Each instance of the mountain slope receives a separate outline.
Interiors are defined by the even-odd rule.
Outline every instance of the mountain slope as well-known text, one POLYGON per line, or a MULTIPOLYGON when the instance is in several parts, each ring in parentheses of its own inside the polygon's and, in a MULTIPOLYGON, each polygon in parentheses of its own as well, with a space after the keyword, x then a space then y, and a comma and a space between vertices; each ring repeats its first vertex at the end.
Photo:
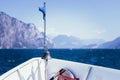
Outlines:
POLYGON ((99 48, 106 49, 120 49, 120 37, 116 38, 115 40, 104 43, 99 46, 99 48))
POLYGON ((78 38, 71 36, 63 35, 60 35, 56 36, 53 40, 53 41, 56 49, 57 48, 79 48, 83 45, 82 44, 79 38, 78 38))
MULTIPOLYGON (((43 34, 41 33, 37 30, 35 25, 30 23, 31 24, 27 24, 21 21, 16 19, 16 18, 11 17, 3 12, 0 12, 0 48, 39 48, 43 47, 43 34)), ((53 47, 53 44, 51 43, 47 40, 48 47, 53 47)))

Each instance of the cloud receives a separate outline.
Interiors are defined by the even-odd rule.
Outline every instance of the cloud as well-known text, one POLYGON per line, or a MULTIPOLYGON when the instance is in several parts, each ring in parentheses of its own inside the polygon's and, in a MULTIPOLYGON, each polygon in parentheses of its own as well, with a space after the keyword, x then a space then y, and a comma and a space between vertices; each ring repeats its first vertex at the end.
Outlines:
POLYGON ((98 29, 94 31, 94 33, 100 35, 106 32, 106 30, 104 29, 99 29, 98 31, 98 29))
POLYGON ((47 30, 47 34, 54 36, 59 34, 59 33, 56 29, 52 27, 53 28, 48 28, 47 30))
POLYGON ((50 37, 54 37, 58 35, 65 35, 70 36, 72 35, 68 32, 61 32, 56 29, 57 28, 52 27, 50 28, 48 28, 47 31, 47 35, 52 36, 50 37))

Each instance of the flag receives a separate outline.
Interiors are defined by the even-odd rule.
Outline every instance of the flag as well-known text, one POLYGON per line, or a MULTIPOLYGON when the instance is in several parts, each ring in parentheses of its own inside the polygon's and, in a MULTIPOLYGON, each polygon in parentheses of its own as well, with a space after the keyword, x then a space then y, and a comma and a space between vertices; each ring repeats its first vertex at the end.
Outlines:
POLYGON ((45 20, 46 15, 45 6, 46 8, 45 3, 44 1, 44 6, 40 8, 39 7, 39 11, 43 13, 43 20, 45 20))

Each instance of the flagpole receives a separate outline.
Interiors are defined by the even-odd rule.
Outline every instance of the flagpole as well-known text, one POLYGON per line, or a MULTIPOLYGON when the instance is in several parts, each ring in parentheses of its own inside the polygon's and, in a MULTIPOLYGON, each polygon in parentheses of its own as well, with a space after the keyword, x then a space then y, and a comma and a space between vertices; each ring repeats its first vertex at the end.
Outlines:
POLYGON ((45 16, 43 17, 44 21, 44 55, 43 57, 45 58, 43 58, 45 61, 45 80, 47 80, 47 67, 48 61, 46 57, 44 57, 45 56, 47 56, 47 52, 46 39, 46 3, 44 1, 44 4, 45 16))
MULTIPOLYGON (((46 14, 45 14, 43 18, 44 20, 44 52, 48 51, 47 50, 46 41, 46 14)), ((46 4, 46 3, 44 1, 44 9, 46 13, 46 4)))
POLYGON ((48 61, 51 57, 49 52, 47 48, 46 35, 46 3, 44 1, 44 5, 43 8, 39 8, 39 12, 40 10, 43 14, 44 26, 44 55, 42 57, 43 61, 44 59, 45 65, 45 80, 49 79, 48 78, 47 75, 48 77, 47 65, 48 65, 48 61))

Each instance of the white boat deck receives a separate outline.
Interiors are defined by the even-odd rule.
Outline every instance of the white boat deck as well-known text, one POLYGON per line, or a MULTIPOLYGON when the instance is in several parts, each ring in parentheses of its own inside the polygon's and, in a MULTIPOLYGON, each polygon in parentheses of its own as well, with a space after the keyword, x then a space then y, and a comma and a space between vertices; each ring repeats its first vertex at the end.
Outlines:
POLYGON ((45 80, 45 72, 46 70, 47 72, 47 80, 48 80, 53 76, 62 68, 66 68, 72 71, 72 74, 73 72, 75 76, 81 80, 120 80, 120 70, 113 69, 102 67, 91 65, 80 63, 69 61, 61 60, 57 59, 53 59, 49 60, 46 68, 48 69, 45 70, 45 61, 43 59, 39 58, 34 58, 30 60, 26 62, 25 62, 22 64, 11 70, 4 74, 0 77, 0 80, 45 80))
POLYGON ((0 80, 45 80, 44 76, 45 78, 44 71, 44 60, 43 60, 40 58, 34 58, 32 59, 28 60, 30 61, 25 62, 22 64, 16 67, 4 74, 0 77, 0 80))

